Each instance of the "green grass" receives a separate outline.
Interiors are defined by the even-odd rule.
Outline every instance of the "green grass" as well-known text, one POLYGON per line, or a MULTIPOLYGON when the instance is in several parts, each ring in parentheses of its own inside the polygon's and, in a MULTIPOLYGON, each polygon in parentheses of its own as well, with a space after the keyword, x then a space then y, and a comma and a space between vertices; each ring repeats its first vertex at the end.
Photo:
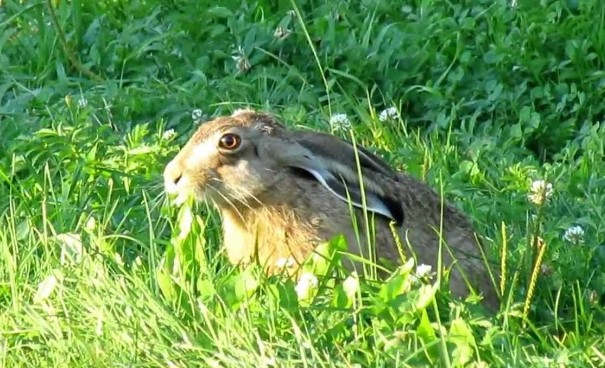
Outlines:
MULTIPOLYGON (((605 183, 604 114, 605 9, 599 0, 556 2, 521 1, 513 8, 505 1, 342 1, 333 3, 281 1, 224 1, 218 6, 195 1, 65 1, 21 2, 0 1, 0 367, 128 366, 133 367, 249 367, 538 366, 605 366, 605 183), (452 301, 445 289, 435 292, 428 286, 404 289, 415 264, 381 284, 360 281, 360 293, 354 291, 354 280, 320 282, 309 299, 298 298, 294 282, 260 276, 256 269, 239 270, 228 265, 220 247, 220 221, 213 210, 202 206, 170 208, 162 192, 161 170, 196 127, 198 108, 207 119, 248 105, 276 113, 288 124, 349 135, 329 124, 331 115, 347 113, 358 143, 372 148, 396 167, 424 179, 472 217, 491 254, 506 261, 506 297, 498 315, 485 314, 474 300, 452 301), (532 182, 543 179, 553 184, 553 193, 540 207, 528 200, 532 182), (566 241, 564 233, 575 225, 583 228, 582 242, 566 241), (380 121, 380 111, 395 106, 401 118, 380 121)), ((320 275, 340 266, 315 260, 311 264, 320 275)))

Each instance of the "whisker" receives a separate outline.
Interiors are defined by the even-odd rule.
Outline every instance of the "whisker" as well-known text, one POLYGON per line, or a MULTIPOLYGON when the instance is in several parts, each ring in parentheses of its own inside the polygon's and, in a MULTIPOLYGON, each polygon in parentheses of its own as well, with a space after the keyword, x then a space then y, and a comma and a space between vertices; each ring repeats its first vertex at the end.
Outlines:
POLYGON ((229 190, 229 196, 234 200, 240 203, 246 207, 247 209, 251 210, 254 208, 247 202, 246 197, 248 197, 247 192, 247 190, 243 188, 237 188, 237 190, 229 190), (244 192, 243 196, 234 194, 237 192, 244 192))
POLYGON ((243 215, 240 211, 230 199, 222 193, 216 189, 209 183, 207 186, 209 190, 211 190, 215 193, 219 195, 233 210, 238 216, 242 222, 246 221, 243 215))

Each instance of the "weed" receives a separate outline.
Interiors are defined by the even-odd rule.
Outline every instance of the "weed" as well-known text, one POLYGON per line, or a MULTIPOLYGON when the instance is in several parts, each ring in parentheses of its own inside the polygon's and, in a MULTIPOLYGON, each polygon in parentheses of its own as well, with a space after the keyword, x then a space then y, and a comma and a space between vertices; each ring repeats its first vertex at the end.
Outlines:
POLYGON ((604 65, 605 9, 598 0, 558 2, 462 1, 344 1, 329 3, 294 1, 222 1, 219 5, 197 1, 48 1, 32 3, 0 0, 0 366, 245 366, 381 367, 404 366, 602 366, 605 359, 604 327, 605 263, 604 65), (384 156, 392 165, 425 180, 470 215, 505 278, 494 282, 503 295, 499 315, 487 315, 474 300, 457 301, 435 286, 431 270, 408 261, 381 284, 345 272, 340 265, 341 238, 324 247, 326 258, 311 257, 301 281, 264 276, 254 267, 243 270, 229 265, 221 251, 220 220, 213 209, 189 203, 176 210, 163 197, 162 167, 203 121, 248 105, 278 113, 287 124, 329 131, 346 138, 352 128, 357 141, 384 156))

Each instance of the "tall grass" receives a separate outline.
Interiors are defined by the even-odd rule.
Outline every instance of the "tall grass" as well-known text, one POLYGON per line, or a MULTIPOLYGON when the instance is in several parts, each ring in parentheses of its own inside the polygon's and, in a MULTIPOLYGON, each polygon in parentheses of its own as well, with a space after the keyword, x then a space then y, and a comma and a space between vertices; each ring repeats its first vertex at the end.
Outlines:
MULTIPOLYGON (((127 366, 296 367, 419 366, 604 366, 605 359, 603 308, 605 289, 605 163, 603 111, 604 9, 598 0, 564 3, 489 1, 304 2, 226 1, 216 5, 196 1, 0 2, 0 367, 127 366), (455 300, 431 283, 414 283, 418 265, 408 262, 383 283, 368 282, 342 271, 337 254, 331 263, 319 257, 309 259, 307 284, 262 275, 257 268, 242 270, 229 265, 221 249, 220 220, 213 209, 202 205, 170 206, 162 193, 162 168, 201 122, 246 105, 275 112, 290 126, 303 126, 349 137, 334 115, 345 114, 358 143, 375 150, 397 168, 423 179, 469 214, 486 243, 488 255, 497 256, 505 277, 498 285, 504 296, 499 314, 486 314, 475 300, 455 300), (540 191, 539 180, 552 183, 552 191, 540 191), (321 277, 334 271, 343 276, 338 280, 321 277)), ((331 254, 344 244, 337 238, 323 250, 331 254)))

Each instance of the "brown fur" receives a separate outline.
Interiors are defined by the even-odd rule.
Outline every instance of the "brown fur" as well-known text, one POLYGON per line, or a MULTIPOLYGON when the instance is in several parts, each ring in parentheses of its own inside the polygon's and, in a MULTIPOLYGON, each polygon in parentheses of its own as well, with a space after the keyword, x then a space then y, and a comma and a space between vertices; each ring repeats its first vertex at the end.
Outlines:
MULTIPOLYGON (((337 197, 311 176, 305 177, 294 172, 292 167, 301 163, 333 170, 353 184, 358 180, 352 146, 332 135, 289 130, 269 115, 254 111, 243 111, 228 117, 220 117, 202 125, 190 140, 167 166, 164 173, 167 191, 182 195, 192 190, 200 200, 212 200, 222 215, 225 249, 232 264, 249 263, 256 253, 260 262, 266 265, 267 272, 276 272, 278 260, 291 257, 298 263, 302 262, 318 244, 340 234, 345 236, 351 253, 368 257, 362 210, 356 207, 354 211, 362 242, 357 241, 351 218, 350 205, 337 197), (242 148, 236 153, 221 153, 217 145, 221 132, 235 132, 242 136, 242 148)), ((436 268, 439 249, 439 229, 443 229, 443 265, 453 267, 450 277, 450 288, 455 295, 466 296, 469 292, 464 276, 483 294, 486 303, 492 310, 498 307, 498 296, 485 267, 470 221, 452 206, 441 201, 437 193, 423 183, 406 174, 394 171, 381 159, 363 149, 363 179, 366 192, 374 193, 400 205, 403 210, 403 223, 396 227, 401 241, 410 247, 402 250, 408 255, 411 247, 420 262, 436 268)), ((386 216, 374 215, 376 257, 400 264, 401 258, 386 216)), ((346 266, 351 269, 357 266, 349 262, 346 266)))

